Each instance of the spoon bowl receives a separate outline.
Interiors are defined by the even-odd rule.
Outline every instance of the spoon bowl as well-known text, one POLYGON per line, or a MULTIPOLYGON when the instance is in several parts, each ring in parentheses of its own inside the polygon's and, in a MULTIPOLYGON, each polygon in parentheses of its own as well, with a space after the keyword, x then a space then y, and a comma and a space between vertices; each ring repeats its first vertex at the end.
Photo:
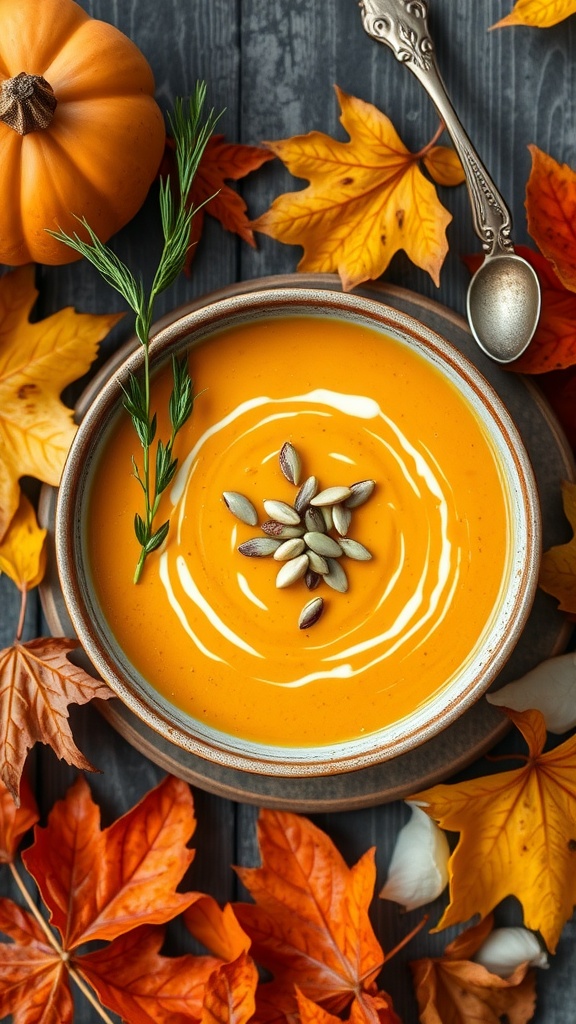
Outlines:
POLYGON ((541 293, 537 275, 529 263, 515 253, 507 253, 486 258, 470 280, 467 296, 467 315, 471 330, 480 348, 495 361, 505 364, 514 361, 526 350, 535 332, 540 315, 541 293))

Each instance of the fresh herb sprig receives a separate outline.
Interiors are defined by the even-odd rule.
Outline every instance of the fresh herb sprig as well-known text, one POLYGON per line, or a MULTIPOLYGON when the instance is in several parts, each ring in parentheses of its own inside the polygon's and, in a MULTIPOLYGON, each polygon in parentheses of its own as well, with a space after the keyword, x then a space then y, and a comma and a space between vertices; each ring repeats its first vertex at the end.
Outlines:
POLYGON ((173 387, 169 401, 171 434, 167 443, 158 438, 154 458, 153 449, 157 427, 157 415, 151 411, 150 380, 150 337, 156 297, 171 285, 183 270, 189 245, 191 219, 197 211, 188 201, 192 184, 205 148, 218 119, 213 110, 203 119, 206 88, 205 83, 198 83, 193 96, 187 102, 177 99, 169 123, 174 140, 178 187, 176 197, 169 177, 160 181, 159 199, 164 245, 150 288, 147 293, 141 276, 136 277, 109 247, 101 242, 84 218, 78 218, 91 240, 87 243, 75 233, 70 235, 62 231, 50 232, 53 236, 79 253, 92 263, 103 279, 121 295, 136 315, 135 332, 143 348, 144 358, 143 381, 130 374, 125 389, 124 406, 131 418, 142 448, 142 470, 133 457, 133 472, 143 491, 145 511, 134 516, 135 534, 141 549, 134 575, 134 583, 139 582, 146 557, 163 543, 170 529, 168 520, 157 527, 155 522, 162 494, 169 485, 177 469, 177 461, 173 453, 176 435, 192 413, 194 397, 186 359, 173 359, 173 387))

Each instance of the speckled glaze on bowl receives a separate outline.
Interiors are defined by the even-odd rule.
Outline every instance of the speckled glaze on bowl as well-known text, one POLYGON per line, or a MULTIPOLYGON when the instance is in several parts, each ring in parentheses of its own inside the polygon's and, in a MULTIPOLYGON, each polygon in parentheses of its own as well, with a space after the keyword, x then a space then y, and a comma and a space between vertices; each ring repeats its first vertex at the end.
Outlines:
POLYGON ((56 519, 56 551, 62 592, 74 627, 92 664, 126 706, 152 730, 180 748, 224 766, 283 777, 332 774, 370 766, 416 748, 453 722, 489 688, 519 639, 534 598, 541 547, 541 529, 537 490, 530 464, 521 439, 503 403, 476 368, 449 343, 421 323, 392 308, 355 295, 321 289, 275 288, 231 296, 174 319, 157 332, 151 349, 154 367, 225 327, 262 318, 290 315, 334 316, 375 329, 415 348, 458 387, 483 423, 500 461, 510 512, 511 537, 505 588, 482 647, 447 687, 410 715, 369 735, 337 744, 300 747, 281 747, 250 742, 209 727, 182 712, 158 694, 132 665, 108 629, 89 579, 84 525, 89 482, 109 423, 122 402, 122 386, 129 372, 138 372, 142 362, 142 351, 136 350, 103 384, 83 419, 66 464, 58 496, 56 519))

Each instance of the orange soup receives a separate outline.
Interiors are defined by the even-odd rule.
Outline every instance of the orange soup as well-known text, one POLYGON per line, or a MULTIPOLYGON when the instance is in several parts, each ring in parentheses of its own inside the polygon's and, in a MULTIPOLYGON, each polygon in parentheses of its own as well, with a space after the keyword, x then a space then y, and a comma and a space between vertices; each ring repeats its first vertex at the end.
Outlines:
MULTIPOLYGON (((139 444, 126 413, 115 420, 91 485, 87 545, 95 590, 111 631, 132 662, 160 695, 205 725, 252 742, 288 747, 328 745, 363 737, 404 718, 449 684, 462 665, 473 657, 492 621, 506 573, 509 515, 501 468, 479 417, 446 376, 409 345, 347 320, 302 315, 263 319, 225 329, 190 349, 189 363, 197 397, 192 417, 177 438, 178 472, 159 513, 171 523, 166 545, 147 559, 140 584, 131 583, 139 551, 133 530, 134 511, 140 511, 141 492, 130 471, 139 444), (272 557, 243 557, 237 547, 263 531, 234 518, 221 495, 237 491, 253 502, 261 523, 269 518, 262 503, 270 498, 293 504, 298 489, 279 470, 278 452, 289 440, 302 459, 302 479, 314 474, 321 489, 371 479, 377 483, 369 499, 353 511, 348 535, 371 552, 371 560, 339 559, 349 582, 344 594, 322 583, 311 593, 302 579, 280 589, 275 582, 281 564, 272 557), (311 628, 297 628, 302 606, 318 595, 324 599, 323 615, 311 628)), ((172 382, 169 366, 154 380, 152 408, 165 411, 172 382)), ((169 436, 166 419, 159 415, 159 436, 169 436)))

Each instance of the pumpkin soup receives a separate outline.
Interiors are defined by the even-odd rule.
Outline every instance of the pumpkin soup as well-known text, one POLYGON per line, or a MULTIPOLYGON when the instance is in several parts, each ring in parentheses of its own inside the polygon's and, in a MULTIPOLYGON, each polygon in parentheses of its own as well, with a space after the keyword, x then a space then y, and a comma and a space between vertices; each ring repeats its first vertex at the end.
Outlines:
MULTIPOLYGON (((115 418, 92 478, 86 541, 95 591, 112 633, 137 669, 164 698, 207 726, 255 743, 285 747, 330 745, 371 734, 424 706, 479 652, 506 580, 510 516, 501 467, 479 417, 444 372, 408 344, 348 320, 306 314, 258 319, 221 330, 190 348, 189 362, 197 396, 193 414, 175 441, 179 468, 170 490, 163 495, 159 517, 171 519, 167 543, 147 560, 140 585, 131 583, 139 549, 132 530, 139 486, 131 475, 131 455, 136 453, 135 436, 127 414, 115 418), (354 508, 348 536, 369 551, 371 559, 341 556, 348 589, 333 589, 322 580, 312 594, 303 577, 283 587, 276 584, 280 564, 271 557, 244 557, 238 548, 263 532, 233 515, 222 494, 239 493, 252 502, 262 524, 267 518, 264 501, 293 503, 299 488, 279 471, 279 452, 288 441, 301 458, 303 479, 314 474, 320 488, 347 487, 364 480, 376 481, 370 499, 354 508), (321 595, 325 610, 311 628, 298 628, 305 604, 321 595)), ((172 381, 168 364, 153 379, 153 407, 159 411, 159 434, 170 434, 159 410, 166 410, 172 381)))

